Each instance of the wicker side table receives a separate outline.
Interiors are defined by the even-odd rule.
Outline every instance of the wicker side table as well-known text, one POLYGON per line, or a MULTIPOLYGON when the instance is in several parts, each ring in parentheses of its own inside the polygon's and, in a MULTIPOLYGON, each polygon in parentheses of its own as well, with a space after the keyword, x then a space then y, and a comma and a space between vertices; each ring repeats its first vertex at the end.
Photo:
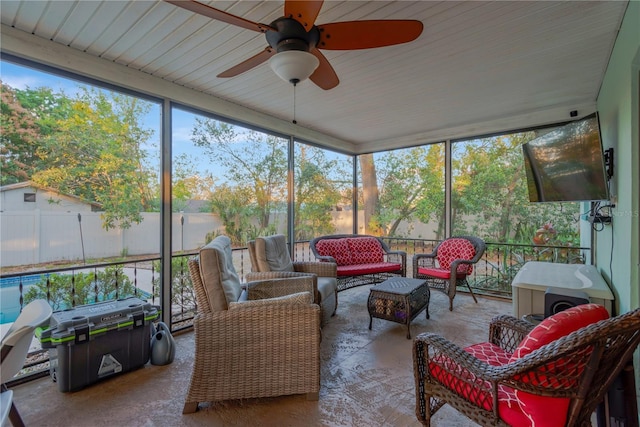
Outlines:
POLYGON ((395 277, 387 280, 371 288, 368 300, 368 309, 370 317, 369 329, 372 330, 372 321, 374 317, 407 325, 407 339, 411 339, 410 328, 410 323, 421 311, 426 309, 426 318, 429 319, 428 305, 430 297, 430 292, 426 281, 421 279, 415 279, 399 277, 395 277))

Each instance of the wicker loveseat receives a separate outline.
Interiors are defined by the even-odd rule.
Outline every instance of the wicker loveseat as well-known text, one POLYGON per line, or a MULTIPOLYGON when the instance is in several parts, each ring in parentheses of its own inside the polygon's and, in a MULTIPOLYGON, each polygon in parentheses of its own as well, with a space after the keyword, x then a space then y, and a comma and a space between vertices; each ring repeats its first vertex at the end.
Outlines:
POLYGON ((381 238, 367 235, 338 234, 317 237, 311 240, 310 247, 314 255, 319 261, 335 263, 337 267, 338 291, 361 285, 378 283, 392 276, 406 276, 406 251, 392 251, 381 238))
POLYGON ((593 413, 622 369, 628 364, 640 341, 640 309, 609 319, 605 307, 594 304, 585 304, 570 308, 547 318, 537 326, 507 315, 498 316, 491 322, 488 341, 470 346, 463 349, 439 335, 431 333, 420 334, 414 341, 413 353, 416 394, 416 416, 423 425, 429 426, 432 417, 443 405, 448 404, 482 426, 534 426, 557 427, 590 426, 593 413))
POLYGON ((290 277, 293 273, 282 272, 282 278, 252 282, 241 285, 233 264, 230 240, 225 236, 219 236, 200 250, 199 255, 189 260, 188 264, 197 302, 198 312, 194 319, 195 347, 192 375, 184 406, 183 414, 197 411, 199 402, 204 402, 298 394, 306 394, 309 400, 318 400, 320 385, 320 307, 313 303, 313 280, 311 276, 290 277))

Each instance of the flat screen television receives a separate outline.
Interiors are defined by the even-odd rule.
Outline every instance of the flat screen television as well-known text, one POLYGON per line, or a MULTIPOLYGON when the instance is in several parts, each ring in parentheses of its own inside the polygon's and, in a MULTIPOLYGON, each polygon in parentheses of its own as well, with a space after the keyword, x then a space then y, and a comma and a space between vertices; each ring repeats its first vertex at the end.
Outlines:
POLYGON ((604 156, 600 133, 598 115, 594 114, 552 130, 522 145, 523 150, 529 198, 531 202, 557 202, 600 201, 609 199, 604 156))

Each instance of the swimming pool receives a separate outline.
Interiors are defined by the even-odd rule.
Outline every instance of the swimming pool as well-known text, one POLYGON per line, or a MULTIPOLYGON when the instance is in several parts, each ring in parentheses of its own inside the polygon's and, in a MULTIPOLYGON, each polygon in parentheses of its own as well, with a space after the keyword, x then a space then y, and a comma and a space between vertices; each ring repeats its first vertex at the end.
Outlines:
MULTIPOLYGON (((19 287, 21 280, 23 286, 22 295, 24 296, 30 288, 48 276, 47 274, 37 274, 18 277, 0 278, 0 324, 12 323, 16 320, 21 311, 20 300, 20 291, 19 287)), ((137 288, 138 297, 142 299, 152 299, 152 294, 139 288, 137 288)))

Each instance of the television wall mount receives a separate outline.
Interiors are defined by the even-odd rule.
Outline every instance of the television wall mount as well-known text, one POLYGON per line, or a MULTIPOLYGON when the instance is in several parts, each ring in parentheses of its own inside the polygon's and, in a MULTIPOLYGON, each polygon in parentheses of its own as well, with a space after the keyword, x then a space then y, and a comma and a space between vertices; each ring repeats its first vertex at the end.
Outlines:
POLYGON ((613 177, 614 173, 614 148, 610 148, 604 151, 604 156, 605 168, 608 181, 609 180, 613 177))

